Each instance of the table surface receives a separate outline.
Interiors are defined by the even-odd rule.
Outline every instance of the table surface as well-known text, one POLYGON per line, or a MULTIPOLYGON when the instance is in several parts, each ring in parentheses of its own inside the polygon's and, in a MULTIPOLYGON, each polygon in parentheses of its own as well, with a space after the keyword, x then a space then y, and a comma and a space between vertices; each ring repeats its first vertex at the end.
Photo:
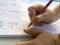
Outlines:
POLYGON ((14 45, 16 43, 22 42, 28 40, 30 40, 30 38, 0 38, 0 45, 14 45))

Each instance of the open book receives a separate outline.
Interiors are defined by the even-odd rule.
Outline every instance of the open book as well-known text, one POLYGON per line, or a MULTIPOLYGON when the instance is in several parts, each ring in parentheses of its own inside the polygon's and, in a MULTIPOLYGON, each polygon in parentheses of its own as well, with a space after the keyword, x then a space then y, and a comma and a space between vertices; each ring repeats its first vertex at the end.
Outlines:
MULTIPOLYGON (((0 0, 0 37, 24 37, 29 36, 25 33, 24 33, 23 29, 27 28, 27 26, 28 26, 30 21, 29 18, 28 14, 27 9, 30 4, 34 3, 35 0, 34 1, 30 0, 32 1, 28 0, 0 0)), ((41 28, 45 29, 53 33, 55 33, 59 32, 60 25, 60 21, 56 22, 58 23, 48 24, 46 25, 44 24, 45 25, 38 27, 41 28)), ((37 4, 39 2, 40 3, 38 0, 37 4)), ((36 27, 35 25, 36 29, 38 26, 36 27)), ((41 0, 41 1, 42 1, 43 0, 41 0)), ((45 2, 44 1, 44 3, 45 3, 45 2)), ((54 4, 55 4, 55 3, 54 2, 54 4)))

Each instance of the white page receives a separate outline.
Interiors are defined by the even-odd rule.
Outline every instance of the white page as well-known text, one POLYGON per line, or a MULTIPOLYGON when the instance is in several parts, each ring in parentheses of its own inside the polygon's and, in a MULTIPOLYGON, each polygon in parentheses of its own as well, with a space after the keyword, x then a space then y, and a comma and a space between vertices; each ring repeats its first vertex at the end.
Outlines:
MULTIPOLYGON (((36 3, 42 3, 43 1, 42 0, 39 2, 39 0, 0 0, 0 37, 19 37, 20 36, 20 37, 23 36, 24 37, 24 34, 26 36, 28 34, 24 33, 23 29, 27 28, 28 25, 29 25, 30 20, 29 20, 27 9, 30 5, 32 5, 32 4, 36 4, 36 3)), ((43 27, 47 29, 47 28, 52 28, 48 25, 48 27, 47 26, 45 27, 45 25, 43 27)), ((59 29, 59 26, 58 25, 56 29, 59 29)), ((50 6, 49 8, 53 7, 53 6, 50 6)), ((52 27, 54 31, 55 28, 52 27)), ((43 3, 45 4, 46 2, 43 3)), ((53 5, 56 3, 52 4, 53 5)), ((59 25, 59 24, 58 24, 59 25)), ((49 30, 49 29, 48 30, 49 30)))
MULTIPOLYGON (((2 37, 6 36, 4 37, 9 36, 16 35, 14 36, 19 35, 17 36, 22 35, 28 35, 24 33, 23 29, 27 27, 29 23, 29 18, 26 10, 27 10, 25 7, 28 5, 26 4, 25 3, 21 5, 21 4, 19 0, 0 0, 0 37, 2 37), (25 4, 26 6, 24 6, 25 4)), ((23 2, 22 1, 22 3, 23 3, 23 2)))

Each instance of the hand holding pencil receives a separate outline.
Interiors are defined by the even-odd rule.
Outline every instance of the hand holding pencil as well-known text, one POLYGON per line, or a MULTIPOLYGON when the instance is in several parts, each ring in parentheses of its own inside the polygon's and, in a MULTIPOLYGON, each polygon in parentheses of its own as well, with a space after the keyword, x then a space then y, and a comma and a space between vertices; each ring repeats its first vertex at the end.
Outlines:
MULTIPOLYGON (((36 25, 40 25, 44 23, 51 23, 57 21, 60 17, 60 2, 53 8, 55 9, 50 10, 52 9, 44 8, 45 7, 41 4, 37 4, 29 7, 28 9, 29 15, 31 22, 29 26, 28 27, 32 24, 36 25), (44 11, 42 9, 43 7, 44 11), (39 12, 43 11, 42 12, 42 13, 39 12)), ((48 6, 47 5, 47 7, 48 7, 48 6)))
MULTIPOLYGON (((40 5, 38 4, 38 5, 35 5, 28 8, 28 11, 29 11, 29 16, 31 20, 31 22, 28 27, 30 26, 31 24, 34 24, 35 25, 35 24, 38 25, 36 22, 37 22, 37 20, 39 21, 38 18, 35 17, 38 15, 39 16, 41 14, 45 13, 49 5, 55 0, 50 0, 46 5, 46 6, 44 6, 40 4, 40 5), (35 22, 33 23, 33 22, 35 22), (34 24, 34 23, 36 23, 34 24)), ((39 24, 43 23, 44 21, 41 21, 41 23, 39 22, 39 24)))

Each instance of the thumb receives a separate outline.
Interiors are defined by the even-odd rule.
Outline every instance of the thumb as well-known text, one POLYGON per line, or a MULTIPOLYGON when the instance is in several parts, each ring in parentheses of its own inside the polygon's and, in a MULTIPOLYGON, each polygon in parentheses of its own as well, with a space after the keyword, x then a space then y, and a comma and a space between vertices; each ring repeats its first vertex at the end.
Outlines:
POLYGON ((32 34, 30 35, 36 36, 43 32, 43 30, 38 29, 34 28, 30 28, 28 29, 24 29, 24 33, 25 32, 28 34, 32 34))

